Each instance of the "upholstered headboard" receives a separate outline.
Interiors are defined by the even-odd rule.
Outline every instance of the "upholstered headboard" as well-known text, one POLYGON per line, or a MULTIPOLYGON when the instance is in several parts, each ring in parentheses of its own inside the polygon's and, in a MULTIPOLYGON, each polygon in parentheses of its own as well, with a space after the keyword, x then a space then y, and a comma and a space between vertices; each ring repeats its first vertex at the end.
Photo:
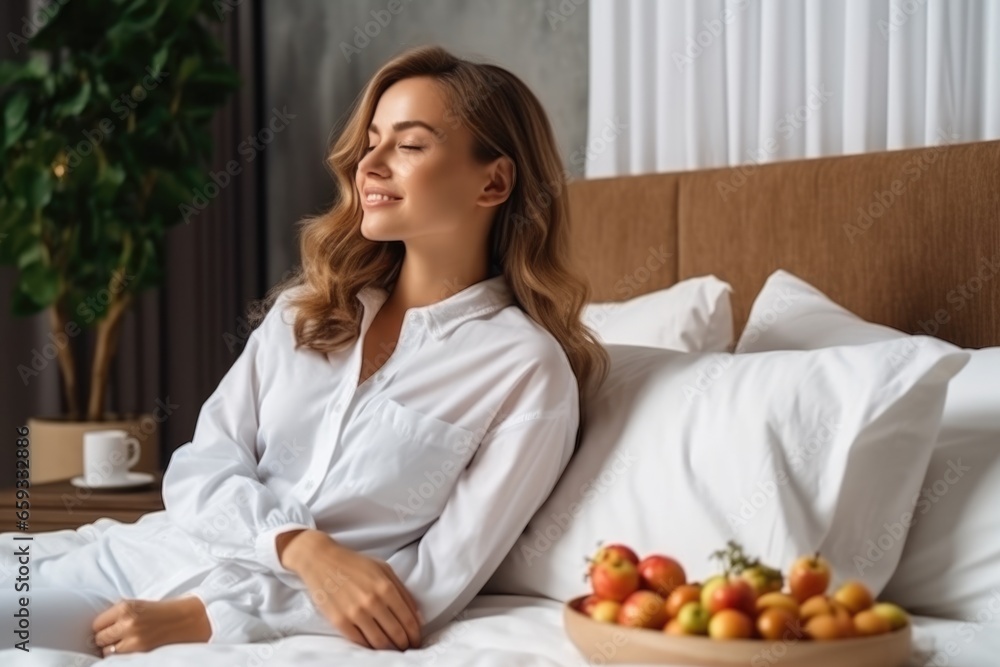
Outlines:
POLYGON ((569 186, 572 238, 574 257, 590 280, 593 301, 618 301, 659 289, 692 276, 712 274, 732 284, 735 334, 742 331, 752 302, 769 274, 780 267, 793 272, 863 318, 913 333, 929 333, 965 347, 1000 346, 1000 140, 739 167, 574 181, 569 186))

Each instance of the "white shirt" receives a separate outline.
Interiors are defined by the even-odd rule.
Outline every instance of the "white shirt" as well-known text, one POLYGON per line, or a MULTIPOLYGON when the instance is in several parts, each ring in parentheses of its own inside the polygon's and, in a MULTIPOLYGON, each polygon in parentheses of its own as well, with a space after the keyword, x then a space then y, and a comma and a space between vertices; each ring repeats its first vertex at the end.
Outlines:
MULTIPOLYGON (((557 482, 571 456, 579 422, 577 380, 557 339, 518 308, 502 275, 475 284, 436 303, 406 310, 396 347, 382 367, 358 387, 364 335, 389 292, 367 286, 357 295, 364 307, 360 336, 345 350, 327 355, 295 346, 287 290, 248 339, 244 350, 201 408, 192 440, 175 450, 163 478, 165 513, 174 524, 223 565, 196 592, 205 602, 214 631, 210 642, 256 641, 286 614, 301 613, 311 604, 303 580, 280 564, 274 544, 278 534, 296 528, 318 528, 352 550, 387 561, 417 601, 425 622, 424 634, 435 631, 461 611, 481 589, 557 482), (267 623, 258 624, 257 607, 268 609, 267 623)), ((309 624, 290 624, 285 628, 319 627, 314 617, 309 624)), ((340 634, 323 618, 329 634, 340 634)))

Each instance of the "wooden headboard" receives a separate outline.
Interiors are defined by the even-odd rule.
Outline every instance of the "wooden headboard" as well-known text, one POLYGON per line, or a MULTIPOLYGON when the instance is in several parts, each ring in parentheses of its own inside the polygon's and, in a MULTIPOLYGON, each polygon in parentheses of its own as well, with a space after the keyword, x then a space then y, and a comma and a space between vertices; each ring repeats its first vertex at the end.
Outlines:
POLYGON ((842 305, 866 319, 912 333, 929 333, 964 347, 1000 346, 1000 140, 696 171, 582 180, 569 183, 573 258, 590 281, 593 301, 619 301, 659 289, 689 277, 712 274, 732 284, 735 335, 742 331, 753 300, 769 274, 782 267, 816 286, 842 305))

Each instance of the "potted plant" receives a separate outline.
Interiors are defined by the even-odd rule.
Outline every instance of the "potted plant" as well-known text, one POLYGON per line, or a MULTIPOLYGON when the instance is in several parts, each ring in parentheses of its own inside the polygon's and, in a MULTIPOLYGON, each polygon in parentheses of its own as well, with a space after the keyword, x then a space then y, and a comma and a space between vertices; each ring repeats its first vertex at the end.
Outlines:
POLYGON ((154 419, 149 414, 123 417, 105 410, 108 381, 123 318, 138 293, 161 284, 164 233, 183 218, 183 211, 210 184, 207 165, 212 150, 209 124, 213 115, 240 83, 237 73, 224 60, 221 45, 209 30, 210 22, 223 20, 211 0, 77 0, 50 5, 43 26, 27 42, 30 57, 23 61, 0 61, 0 261, 17 268, 12 314, 23 317, 47 310, 51 332, 41 349, 30 352, 17 370, 26 385, 50 363, 59 368, 67 414, 57 419, 29 419, 32 483, 82 474, 82 432, 95 429, 124 428, 144 441, 138 470, 153 471, 158 464, 154 419), (74 339, 85 328, 96 329, 92 366, 85 378, 77 379, 74 339))

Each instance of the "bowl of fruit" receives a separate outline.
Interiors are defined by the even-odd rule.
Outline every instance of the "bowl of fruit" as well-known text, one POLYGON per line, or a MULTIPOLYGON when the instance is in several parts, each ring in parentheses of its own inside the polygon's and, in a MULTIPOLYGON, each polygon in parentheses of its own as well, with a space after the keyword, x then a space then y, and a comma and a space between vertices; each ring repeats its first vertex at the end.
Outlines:
POLYGON ((590 580, 592 592, 568 601, 563 616, 566 634, 588 660, 601 664, 643 663, 695 665, 709 667, 747 666, 752 667, 898 667, 906 664, 911 654, 911 631, 908 614, 896 604, 876 600, 861 581, 849 580, 830 590, 832 572, 829 564, 819 553, 799 558, 789 567, 787 579, 781 571, 746 556, 738 543, 730 541, 726 548, 711 555, 722 562, 721 572, 700 582, 689 582, 682 564, 666 555, 652 553, 642 558, 624 544, 602 545, 588 560, 585 578, 590 580))

